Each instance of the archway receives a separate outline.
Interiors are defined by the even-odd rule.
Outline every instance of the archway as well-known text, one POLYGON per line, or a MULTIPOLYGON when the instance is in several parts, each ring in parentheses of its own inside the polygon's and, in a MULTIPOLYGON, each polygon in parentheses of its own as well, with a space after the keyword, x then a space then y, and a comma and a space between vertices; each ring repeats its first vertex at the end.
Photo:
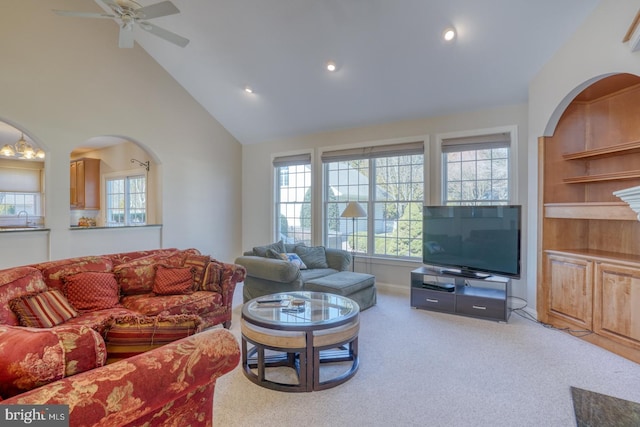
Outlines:
POLYGON ((0 227, 5 228, 43 228, 45 223, 44 192, 45 151, 29 135, 17 126, 6 121, 0 120, 0 227))
POLYGON ((91 138, 73 150, 70 155, 70 227, 115 227, 152 225, 161 223, 160 215, 159 172, 157 158, 152 152, 131 138, 119 136, 101 136, 91 138))

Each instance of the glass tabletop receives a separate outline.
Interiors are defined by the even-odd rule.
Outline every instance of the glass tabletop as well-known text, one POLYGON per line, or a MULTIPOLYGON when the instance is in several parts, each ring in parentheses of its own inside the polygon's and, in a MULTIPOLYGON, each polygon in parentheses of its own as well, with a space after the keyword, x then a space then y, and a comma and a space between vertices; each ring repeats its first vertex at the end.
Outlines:
POLYGON ((266 295, 249 301, 242 307, 242 316, 250 322, 277 329, 296 329, 309 327, 320 328, 341 324, 358 315, 359 307, 355 301, 342 296, 328 293, 300 291, 301 292, 289 292, 266 295))

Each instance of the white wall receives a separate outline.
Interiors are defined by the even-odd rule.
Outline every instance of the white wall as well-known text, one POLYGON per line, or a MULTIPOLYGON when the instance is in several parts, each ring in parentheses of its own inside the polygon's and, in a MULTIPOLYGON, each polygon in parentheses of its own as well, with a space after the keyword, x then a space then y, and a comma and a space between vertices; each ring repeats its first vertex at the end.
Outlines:
MULTIPOLYGON (((529 135, 528 153, 529 187, 529 236, 538 236, 538 152, 537 137, 552 135, 556 124, 565 108, 580 91, 595 81, 610 74, 627 72, 640 75, 640 52, 633 53, 622 40, 640 7, 640 0, 602 0, 592 14, 571 38, 538 73, 529 85, 529 135)), ((531 307, 535 307, 537 274, 536 269, 538 255, 535 250, 529 250, 527 261, 529 267, 527 278, 529 284, 527 298, 531 307)), ((534 238, 529 245, 534 247, 534 238)))
MULTIPOLYGON (((515 125, 518 130, 518 161, 514 171, 521 177, 518 181, 518 202, 526 206, 527 198, 527 146, 527 105, 517 105, 453 115, 398 122, 381 125, 309 135, 262 144, 243 146, 243 208, 242 215, 243 233, 242 250, 249 250, 254 246, 270 243, 274 240, 273 188, 273 171, 271 160, 273 155, 303 150, 311 151, 315 170, 314 174, 318 183, 321 165, 319 159, 320 149, 342 147, 356 144, 405 139, 436 141, 436 134, 493 128, 515 125)), ((420 266, 421 262, 394 261, 357 257, 356 270, 375 274, 379 283, 391 284, 408 290, 410 285, 410 271, 420 266)), ((440 183, 436 173, 436 163, 441 160, 435 156, 436 148, 434 143, 429 143, 426 150, 425 163, 429 169, 428 180, 431 184, 431 190, 425 189, 426 194, 438 193, 434 187, 440 183)), ((527 293, 527 283, 523 280, 513 282, 514 294, 523 298, 527 293)), ((523 238, 523 249, 526 256, 527 240, 526 232, 523 238)), ((320 199, 317 186, 314 198, 317 203, 320 199)), ((315 244, 320 244, 320 234, 316 232, 315 244)), ((317 217, 321 211, 315 208, 314 213, 317 217)), ((528 268, 524 265, 524 275, 528 268)), ((438 203, 431 197, 431 202, 438 203)), ((526 216, 523 220, 526 227, 526 216)))
MULTIPOLYGON (((238 213, 241 209, 241 145, 137 45, 132 49, 118 49, 117 44, 117 25, 111 20, 74 19, 55 15, 50 9, 83 10, 100 10, 95 3, 81 0, 3 0, 0 18, 0 51, 2 55, 0 74, 0 119, 22 130, 45 149, 46 224, 51 230, 48 258, 55 259, 76 255, 78 246, 86 253, 105 253, 101 235, 97 234, 87 243, 85 231, 80 235, 69 229, 69 155, 74 148, 93 136, 113 135, 131 138, 152 152, 161 166, 159 187, 162 195, 160 210, 163 225, 160 238, 135 231, 120 237, 116 245, 119 250, 127 250, 157 247, 159 240, 164 247, 195 247, 205 253, 226 261, 233 260, 240 251, 241 224, 238 213)), ((0 260, 10 250, 0 236, 0 260)), ((30 251, 24 250, 24 264, 31 262, 30 251)), ((40 255, 40 247, 32 252, 40 255)))

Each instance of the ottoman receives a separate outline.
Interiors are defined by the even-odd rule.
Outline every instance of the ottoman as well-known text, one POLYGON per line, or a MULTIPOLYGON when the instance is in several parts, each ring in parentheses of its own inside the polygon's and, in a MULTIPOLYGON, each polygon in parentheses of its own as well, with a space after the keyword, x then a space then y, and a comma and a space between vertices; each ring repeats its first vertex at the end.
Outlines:
POLYGON ((304 285, 304 290, 308 291, 325 292, 345 296, 357 302, 362 311, 376 304, 376 299, 375 276, 368 274, 343 271, 337 273, 307 281, 304 285))

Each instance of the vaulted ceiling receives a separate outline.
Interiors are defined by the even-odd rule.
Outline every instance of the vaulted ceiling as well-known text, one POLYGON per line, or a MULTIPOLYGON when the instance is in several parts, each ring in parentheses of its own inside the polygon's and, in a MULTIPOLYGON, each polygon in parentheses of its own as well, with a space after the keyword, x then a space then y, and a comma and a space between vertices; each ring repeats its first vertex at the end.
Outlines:
MULTIPOLYGON (((191 40, 183 49, 136 28, 134 39, 231 133, 243 144, 253 144, 311 133, 410 119, 428 117, 503 105, 526 103, 530 80, 572 34, 596 6, 599 0, 171 0, 180 10, 179 14, 153 19, 153 23, 191 40), (450 26, 457 28, 457 39, 448 43, 442 40, 443 29, 450 26), (324 68, 328 60, 336 62, 337 70, 331 73, 324 68), (243 90, 249 85, 254 91, 251 95, 243 90)), ((159 0, 137 0, 142 7, 154 4, 159 0)), ((113 22, 114 44, 118 43, 118 26, 113 22)))

